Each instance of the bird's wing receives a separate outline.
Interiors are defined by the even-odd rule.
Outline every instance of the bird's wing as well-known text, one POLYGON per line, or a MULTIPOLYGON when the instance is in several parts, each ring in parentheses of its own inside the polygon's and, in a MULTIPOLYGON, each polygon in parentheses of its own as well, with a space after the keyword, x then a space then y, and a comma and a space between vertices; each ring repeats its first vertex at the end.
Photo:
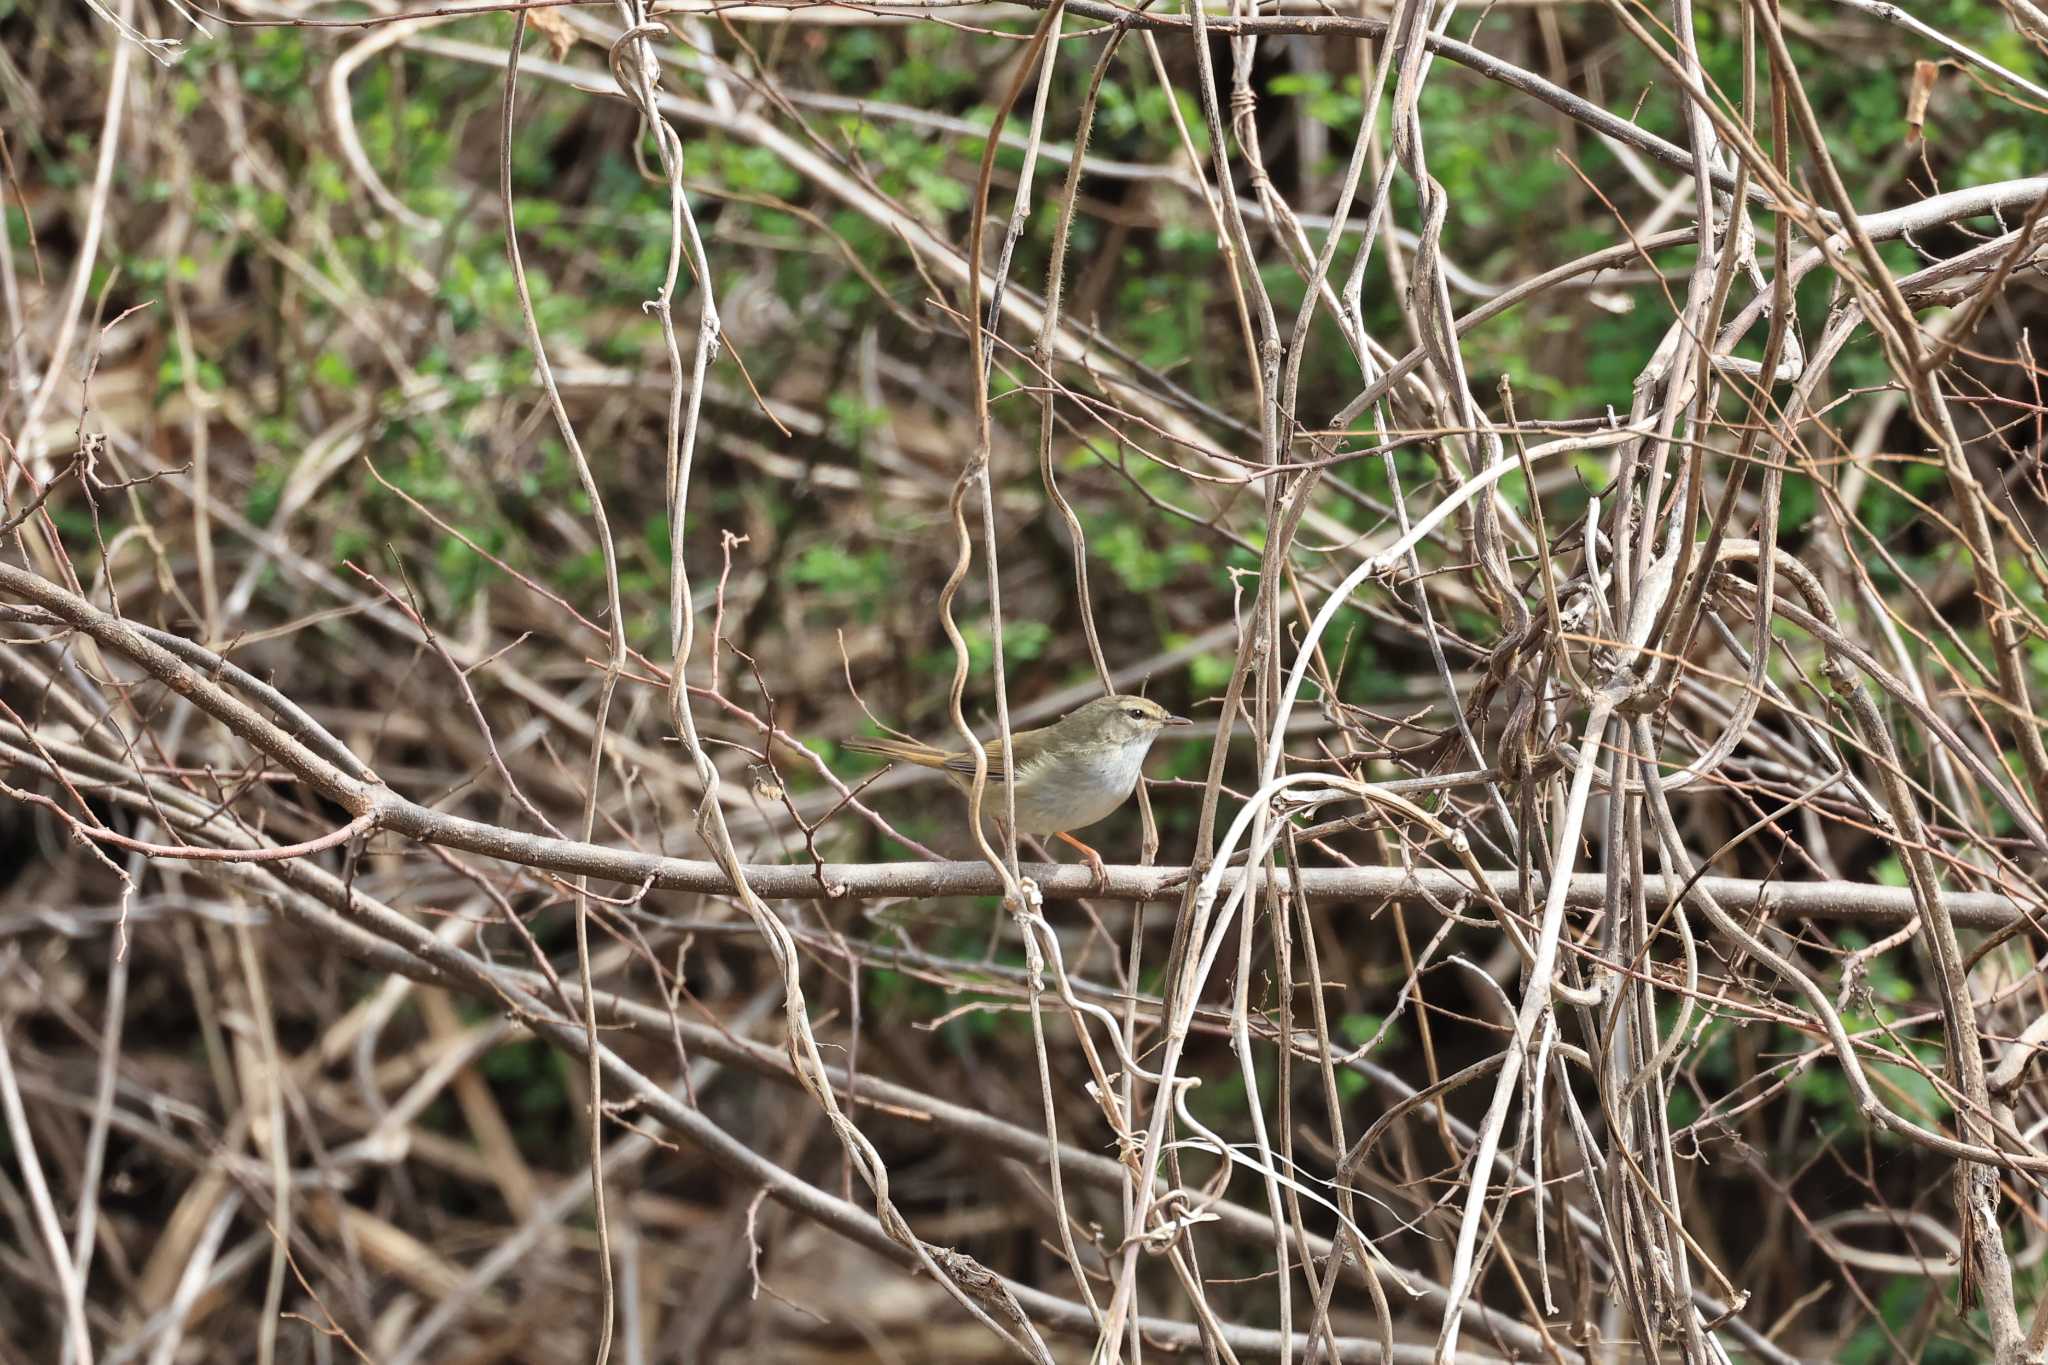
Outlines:
MULTIPOLYGON (((1040 732, 1033 730, 1012 733, 1012 750, 1015 769, 1020 778, 1028 777, 1042 761, 1043 745, 1036 742, 1040 732)), ((988 782, 999 785, 1005 779, 1001 736, 985 741, 983 749, 987 757, 988 782)), ((946 769, 971 779, 975 765, 970 753, 948 755, 945 764, 946 769)))

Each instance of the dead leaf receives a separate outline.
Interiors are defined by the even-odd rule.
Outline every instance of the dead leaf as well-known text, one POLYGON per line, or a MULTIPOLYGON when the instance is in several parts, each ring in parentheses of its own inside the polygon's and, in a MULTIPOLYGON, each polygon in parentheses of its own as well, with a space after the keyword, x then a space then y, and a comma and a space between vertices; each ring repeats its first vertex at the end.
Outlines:
POLYGON ((529 22, 548 39, 555 61, 564 58, 578 40, 578 36, 558 8, 534 8, 528 11, 529 22))

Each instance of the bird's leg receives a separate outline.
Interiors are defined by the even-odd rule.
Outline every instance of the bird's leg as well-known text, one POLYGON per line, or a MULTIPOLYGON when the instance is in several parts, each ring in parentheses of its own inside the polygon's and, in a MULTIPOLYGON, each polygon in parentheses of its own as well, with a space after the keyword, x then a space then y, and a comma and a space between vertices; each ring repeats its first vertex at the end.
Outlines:
POLYGON ((1080 851, 1095 876, 1096 891, 1101 892, 1108 890, 1109 879, 1106 868, 1098 852, 1090 846, 1064 832, 1058 832, 1055 837, 1080 851))

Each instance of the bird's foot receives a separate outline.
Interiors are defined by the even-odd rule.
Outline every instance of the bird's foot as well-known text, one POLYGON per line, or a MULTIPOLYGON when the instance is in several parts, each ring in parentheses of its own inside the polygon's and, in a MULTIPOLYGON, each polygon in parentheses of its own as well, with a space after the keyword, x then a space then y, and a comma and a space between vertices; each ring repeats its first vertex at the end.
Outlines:
POLYGON ((1056 837, 1079 851, 1092 872, 1094 880, 1094 891, 1098 894, 1106 893, 1109 887, 1109 875, 1106 867, 1098 852, 1090 846, 1062 831, 1056 837))

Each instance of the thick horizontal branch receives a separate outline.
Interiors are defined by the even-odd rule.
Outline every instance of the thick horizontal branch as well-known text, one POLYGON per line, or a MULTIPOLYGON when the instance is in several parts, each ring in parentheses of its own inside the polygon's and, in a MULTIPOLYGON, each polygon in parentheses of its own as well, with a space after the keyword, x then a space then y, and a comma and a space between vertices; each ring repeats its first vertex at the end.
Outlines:
MULTIPOLYGON (((732 894, 734 887, 722 868, 709 861, 659 857, 574 841, 527 835, 439 813, 402 801, 389 802, 379 826, 426 840, 565 874, 598 876, 619 883, 712 894, 732 894)), ((754 865, 740 869, 752 891, 766 899, 866 899, 1001 895, 1002 881, 986 862, 907 862, 754 865)), ((1734 914, 1903 924, 1917 910, 1909 888, 1848 881, 1774 881, 1704 876, 1699 885, 1734 914)), ((1316 902, 1455 899, 1474 890, 1468 875, 1444 870, 1389 867, 1340 867, 1278 871, 1277 884, 1316 902)), ((1183 895, 1188 868, 1109 865, 1104 884, 1081 865, 1025 864, 1022 869, 1047 900, 1097 899, 1176 903, 1183 895)), ((2000 893, 1956 892, 1947 898, 1957 925, 1995 930, 2042 913, 2000 893)), ((1607 877, 1597 872, 1573 876, 1567 902, 1583 908, 1605 904, 1607 877)), ((1522 898, 1517 872, 1487 873, 1487 892, 1511 904, 1522 898)), ((1644 878, 1649 905, 1664 907, 1679 887, 1662 875, 1644 878)), ((1232 868, 1223 875, 1224 889, 1233 889, 1245 872, 1232 868)), ((1532 892, 1540 901, 1548 884, 1538 876, 1532 892)))

